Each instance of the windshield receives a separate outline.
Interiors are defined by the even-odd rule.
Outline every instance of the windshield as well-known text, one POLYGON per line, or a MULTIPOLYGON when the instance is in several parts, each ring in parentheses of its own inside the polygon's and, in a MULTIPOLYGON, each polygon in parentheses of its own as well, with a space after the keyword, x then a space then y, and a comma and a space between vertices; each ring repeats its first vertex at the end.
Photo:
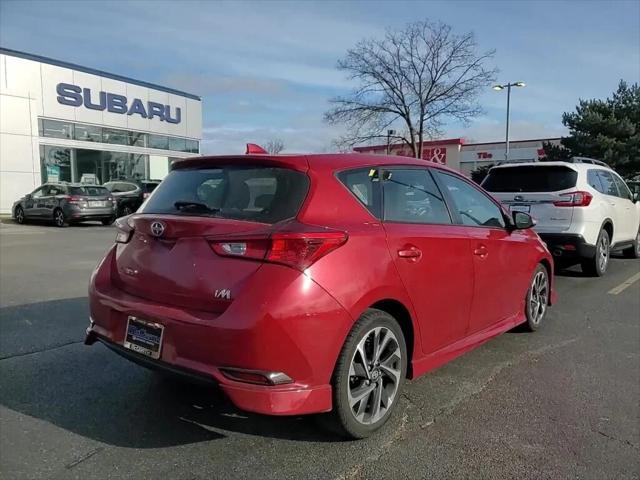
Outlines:
POLYGON ((576 171, 567 167, 550 165, 552 166, 524 166, 500 168, 493 168, 481 185, 486 190, 492 192, 551 192, 564 190, 575 187, 578 175, 576 171))
POLYGON ((205 169, 181 169, 170 172, 141 209, 140 213, 187 215, 192 216, 202 216, 269 223, 274 223, 290 218, 295 217, 308 191, 309 179, 303 173, 283 168, 261 167, 224 166, 224 167, 205 169))

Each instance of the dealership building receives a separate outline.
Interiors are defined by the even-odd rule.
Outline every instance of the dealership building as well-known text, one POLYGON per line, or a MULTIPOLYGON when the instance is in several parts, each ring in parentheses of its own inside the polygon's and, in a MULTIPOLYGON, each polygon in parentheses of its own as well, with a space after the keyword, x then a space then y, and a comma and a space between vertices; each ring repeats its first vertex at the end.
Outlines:
POLYGON ((202 134, 202 105, 200 96, 122 76, 26 53, 0 48, 0 213, 10 213, 14 201, 46 181, 95 181, 161 179, 166 176, 171 160, 199 154, 202 134))
MULTIPOLYGON (((425 161, 446 165, 467 175, 477 168, 505 161, 505 142, 473 143, 468 143, 462 138, 447 139, 423 142, 423 150, 422 157, 425 161)), ((515 162, 539 161, 545 157, 543 143, 549 143, 555 145, 560 145, 560 138, 543 138, 538 139, 510 141, 508 162, 515 162)), ((398 144, 377 145, 357 147, 353 150, 362 153, 386 154, 412 156, 409 146, 398 144)))

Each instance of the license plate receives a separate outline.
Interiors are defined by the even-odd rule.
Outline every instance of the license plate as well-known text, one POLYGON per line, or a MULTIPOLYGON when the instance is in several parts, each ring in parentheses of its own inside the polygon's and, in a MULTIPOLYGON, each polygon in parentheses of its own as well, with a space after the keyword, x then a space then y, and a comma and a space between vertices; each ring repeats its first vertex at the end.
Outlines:
POLYGON ((163 325, 130 316, 128 318, 124 347, 149 357, 156 359, 160 357, 164 327, 163 325))
POLYGON ((106 206, 106 202, 104 201, 89 201, 88 203, 89 207, 104 207, 106 206))
POLYGON ((511 211, 518 211, 528 213, 530 212, 530 205, 511 205, 510 208, 511 211))

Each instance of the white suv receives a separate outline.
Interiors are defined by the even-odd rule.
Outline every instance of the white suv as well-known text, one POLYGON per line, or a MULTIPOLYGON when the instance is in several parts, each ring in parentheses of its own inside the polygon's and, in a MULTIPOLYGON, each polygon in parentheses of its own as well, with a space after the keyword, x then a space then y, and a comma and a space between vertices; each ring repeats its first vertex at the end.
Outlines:
POLYGON ((528 212, 537 222, 535 229, 547 245, 552 254, 559 260, 579 260, 585 273, 600 276, 604 274, 607 268, 611 251, 623 251, 626 257, 640 258, 640 203, 617 173, 602 162, 585 158, 574 158, 566 162, 545 162, 506 164, 493 167, 481 185, 490 192, 509 209, 528 212))

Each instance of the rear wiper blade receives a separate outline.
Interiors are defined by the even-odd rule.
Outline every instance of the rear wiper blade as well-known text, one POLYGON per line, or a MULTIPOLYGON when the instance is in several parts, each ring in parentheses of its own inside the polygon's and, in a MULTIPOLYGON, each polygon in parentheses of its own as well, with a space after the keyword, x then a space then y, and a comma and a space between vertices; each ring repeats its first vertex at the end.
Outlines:
POLYGON ((211 208, 206 205, 202 203, 191 201, 176 201, 174 204, 175 208, 179 210, 188 209, 196 209, 205 211, 211 213, 216 213, 221 209, 211 208))

